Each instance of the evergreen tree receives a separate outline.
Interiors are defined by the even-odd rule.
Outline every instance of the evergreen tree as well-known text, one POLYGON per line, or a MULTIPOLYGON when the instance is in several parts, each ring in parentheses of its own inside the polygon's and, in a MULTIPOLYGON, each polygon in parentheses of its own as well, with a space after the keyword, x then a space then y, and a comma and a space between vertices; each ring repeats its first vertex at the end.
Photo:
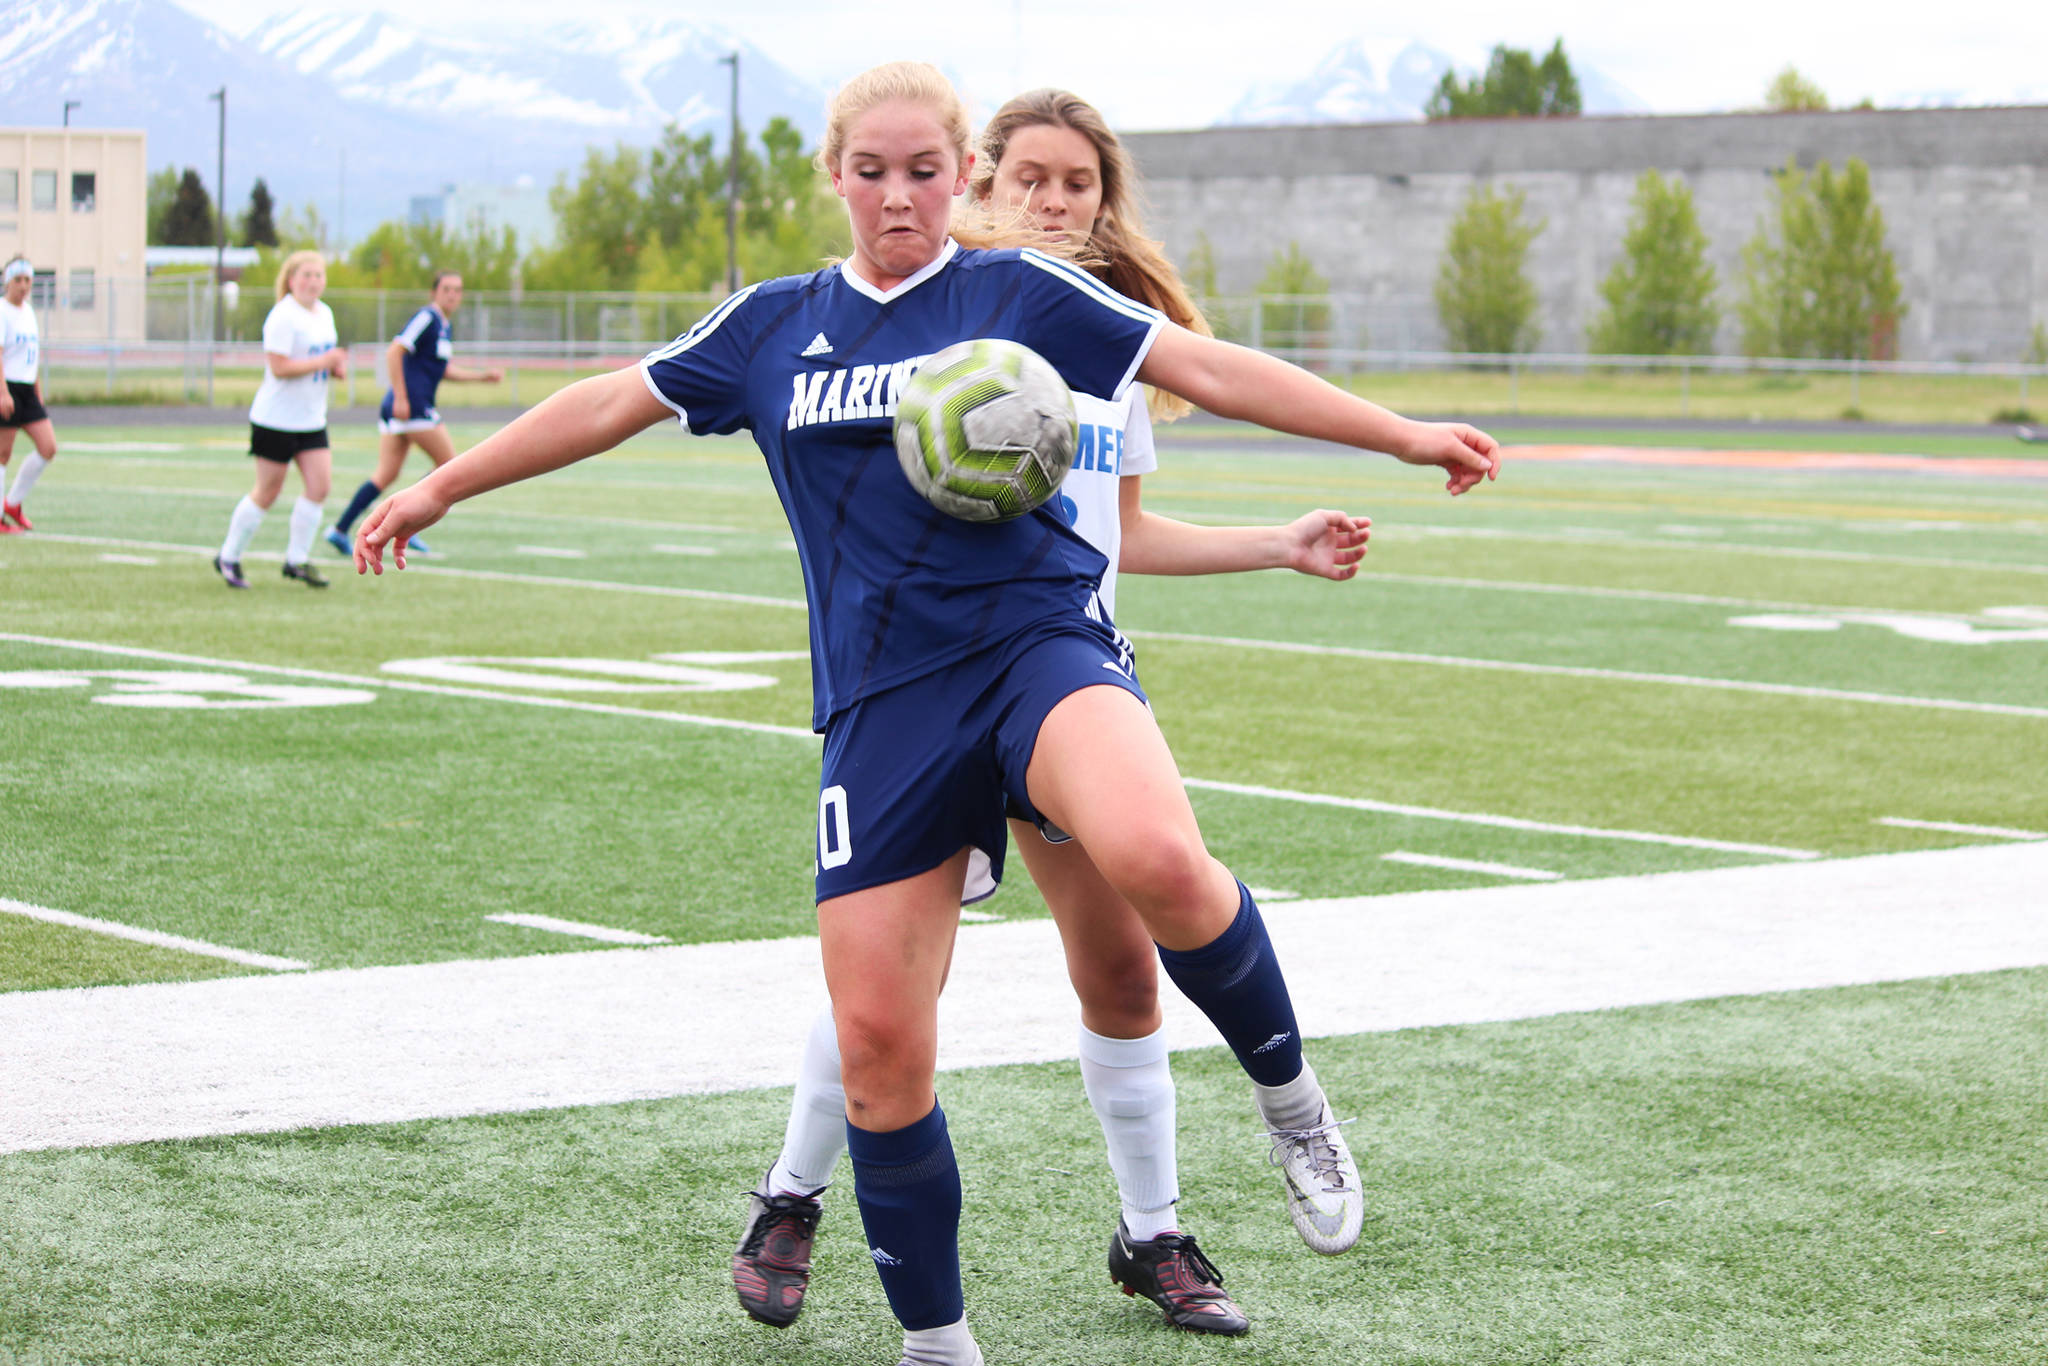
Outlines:
POLYGON ((1559 38, 1540 62, 1530 51, 1495 45, 1486 72, 1461 81, 1454 71, 1446 72, 1424 108, 1427 119, 1517 116, 1560 116, 1580 114, 1582 103, 1579 85, 1559 38))
POLYGON ((155 245, 169 244, 166 237, 169 215, 177 197, 180 181, 180 171, 174 166, 166 166, 149 176, 146 188, 146 242, 155 245))
POLYGON ((1475 186, 1449 232, 1434 292, 1440 319, 1452 350, 1479 353, 1509 353, 1532 349, 1541 332, 1533 322, 1538 298, 1526 271, 1527 249, 1546 224, 1524 222, 1525 194, 1516 188, 1497 195, 1490 185, 1475 186))
POLYGON ((214 207, 197 170, 187 168, 177 186, 173 200, 165 216, 162 239, 162 244, 195 246, 216 244, 214 207))
POLYGON ((1808 176, 1790 162, 1776 174, 1769 216, 1744 249, 1743 297, 1737 308, 1743 323, 1746 355, 1886 359, 1895 354, 1897 325, 1905 310, 1895 261, 1885 242, 1884 216, 1872 197, 1867 164, 1853 157, 1839 174, 1823 161, 1808 176))
POLYGON ((1681 179, 1666 180, 1653 168, 1639 178, 1633 199, 1633 213, 1623 244, 1623 253, 1600 288, 1606 307, 1591 329, 1590 346, 1595 353, 1618 355, 1703 354, 1710 349, 1721 311, 1714 300, 1717 276, 1705 257, 1707 242, 1697 218, 1690 189, 1681 179))
POLYGON ((278 245, 278 235, 273 216, 274 206, 272 197, 263 178, 258 177, 252 187, 249 204, 242 218, 240 237, 243 246, 274 247, 278 245))

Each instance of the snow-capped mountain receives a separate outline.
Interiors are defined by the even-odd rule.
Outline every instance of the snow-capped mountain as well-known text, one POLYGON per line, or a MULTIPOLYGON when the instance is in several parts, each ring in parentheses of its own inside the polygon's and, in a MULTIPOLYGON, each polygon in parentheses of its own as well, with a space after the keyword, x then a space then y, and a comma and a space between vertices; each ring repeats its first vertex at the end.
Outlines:
MULTIPOLYGON (((1222 125, 1277 125, 1403 121, 1422 119, 1426 103, 1448 70, 1468 74, 1480 63, 1459 63, 1449 54, 1420 42, 1378 38, 1354 38, 1333 49, 1309 74, 1297 81, 1271 84, 1253 89, 1218 122, 1222 125)), ((1648 113, 1649 105, 1598 71, 1575 62, 1584 113, 1648 113)))
POLYGON ((476 35, 425 31, 388 15, 302 13, 268 22, 241 38, 167 0, 0 0, 0 124, 55 125, 66 99, 82 100, 73 125, 144 129, 150 167, 193 166, 213 189, 218 111, 207 95, 228 88, 227 205, 238 214, 259 175, 287 210, 314 203, 330 227, 356 238, 377 222, 405 216, 411 198, 464 182, 512 183, 526 176, 543 185, 578 165, 591 144, 649 143, 669 120, 724 141, 730 72, 718 59, 739 49, 743 126, 755 132, 780 113, 816 139, 825 96, 760 53, 703 24, 587 24, 476 35))

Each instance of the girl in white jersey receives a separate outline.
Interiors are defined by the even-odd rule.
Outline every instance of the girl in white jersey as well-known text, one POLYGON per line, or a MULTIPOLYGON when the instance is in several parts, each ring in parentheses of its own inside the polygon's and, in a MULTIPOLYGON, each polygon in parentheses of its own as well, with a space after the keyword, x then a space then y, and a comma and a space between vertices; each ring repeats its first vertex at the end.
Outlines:
POLYGON ((964 104, 936 68, 900 61, 862 73, 834 96, 819 162, 846 203, 854 251, 840 266, 743 289, 638 368, 575 383, 373 510, 355 542, 358 572, 380 571, 387 546, 404 567, 407 537, 436 523, 455 502, 592 456, 673 415, 699 433, 749 431, 768 462, 803 557, 811 617, 815 726, 824 733, 818 865, 820 948, 838 1036, 855 1193, 870 1250, 911 1366, 982 1366, 966 1313, 958 1244, 963 1185, 935 1085, 938 1004, 967 878, 979 857, 1001 865, 1005 798, 1079 840, 1106 881, 1138 912, 1177 988, 1213 1022, 1254 1082, 1285 1178, 1332 1251, 1356 1239, 1363 1206, 1324 1091, 1303 1058, 1291 998, 1254 897, 1206 847, 1170 751, 1145 705, 1120 637, 1089 604, 1103 557, 1050 512, 989 526, 950 521, 915 497, 895 467, 888 401, 853 404, 854 386, 993 327, 1047 356, 1071 386, 1114 399, 1134 377, 1225 415, 1438 468, 1455 495, 1497 475, 1496 442, 1471 426, 1408 421, 1278 359, 1196 334, 1039 251, 963 247, 948 224, 973 164, 964 104), (812 347, 821 336, 844 371, 814 410, 792 398, 826 383, 812 347))
MULTIPOLYGON (((1175 1095, 1158 996, 1158 961, 1141 917, 1107 881, 1079 841, 1051 842, 1034 823, 1012 814, 1010 832, 1060 931, 1082 1015, 1079 1050, 1084 1089, 1105 1134, 1123 1213, 1108 1256, 1113 1281, 1158 1303, 1170 1322, 1193 1331, 1236 1335, 1249 1323, 1222 1288, 1222 1277, 1177 1219, 1175 1095)), ((970 194, 999 213, 1021 212, 1058 247, 1082 250, 1096 277, 1194 331, 1208 331, 1169 260, 1142 232, 1134 167, 1096 108, 1068 92, 1046 89, 1009 100, 984 130, 970 194)), ((1284 567, 1340 581, 1355 576, 1369 532, 1369 520, 1320 509, 1284 526, 1221 528, 1179 522, 1142 510, 1141 476, 1158 468, 1146 390, 1133 384, 1120 403, 1075 393, 1080 446, 1059 495, 1072 525, 1110 561, 1097 596, 1112 615, 1117 571, 1184 575, 1284 567)), ((828 1006, 808 1034, 782 1151, 751 1200, 748 1227, 732 1260, 733 1282, 744 1309, 759 1321, 783 1327, 798 1317, 807 1285, 822 1191, 847 1143, 837 1037, 828 1006)), ((1156 391, 1150 399, 1168 421, 1189 411, 1189 404, 1156 391)))
POLYGON ((33 528, 22 507, 31 489, 58 452, 54 428, 43 402, 40 378, 39 329, 29 297, 33 284, 33 267, 25 257, 16 256, 0 270, 0 279, 4 279, 4 294, 0 294, 0 355, 4 355, 4 387, 0 387, 0 486, 5 484, 4 468, 10 461, 17 431, 27 431, 34 448, 0 501, 0 534, 26 532, 33 528))
POLYGON ((346 352, 340 348, 333 312, 320 298, 326 283, 324 259, 318 251, 301 250, 285 257, 276 282, 277 301, 265 320, 262 335, 266 369, 250 411, 251 454, 256 460, 255 488, 237 504, 214 567, 231 589, 248 588, 240 561, 282 487, 288 466, 297 464, 304 490, 292 507, 283 576, 314 588, 326 588, 328 580, 308 563, 331 480, 331 454, 326 423, 330 380, 346 377, 346 352))

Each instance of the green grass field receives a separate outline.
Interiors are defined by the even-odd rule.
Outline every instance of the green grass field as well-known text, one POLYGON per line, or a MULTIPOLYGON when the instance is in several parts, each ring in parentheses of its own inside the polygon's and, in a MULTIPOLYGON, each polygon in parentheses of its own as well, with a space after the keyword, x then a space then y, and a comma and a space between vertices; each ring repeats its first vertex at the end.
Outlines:
MULTIPOLYGON (((494 912, 556 916, 696 945, 808 934, 815 784, 801 582, 786 526, 750 445, 655 431, 608 456, 460 508, 410 572, 360 580, 318 545, 334 586, 318 594, 281 579, 282 506, 256 540, 249 593, 228 593, 207 564, 249 473, 233 428, 64 426, 65 451, 35 492, 36 535, 0 540, 1 899, 328 970, 587 952, 592 942, 483 919, 494 912), (657 661, 699 671, 650 683, 657 661)), ((1497 885, 1500 873, 1387 859, 1389 851, 1582 879, 1939 848, 1993 839, 1939 826, 2048 831, 2048 479, 1512 461, 1502 481, 1452 502, 1424 472, 1201 428, 1165 432, 1147 506, 1191 520, 1252 523, 1337 505, 1375 518, 1367 572, 1345 585, 1284 574, 1122 582, 1118 609, 1214 850, 1248 883, 1308 899, 1497 885)), ((2036 1363, 2048 1350, 2042 1134, 2048 968, 1322 1039, 1317 1068, 1358 1121, 1370 1219, 1356 1253, 1313 1259, 1288 1229, 1234 1062, 1218 1048, 1178 1055, 1185 1211, 1255 1323, 1244 1341, 1181 1339, 1109 1286, 1100 1264, 1114 1198, 1071 1062, 962 1072, 941 1081, 967 1181, 968 1306, 990 1362, 2036 1363)), ((0 1154, 0 1362, 883 1362, 896 1343, 847 1198, 827 1214, 812 1308, 784 1335, 744 1320, 724 1280, 743 1190, 779 1142, 786 1089, 515 1114, 0 1154)), ((264 973, 243 963, 0 911, 0 994, 264 973)), ((1529 440, 1787 449, 1795 439, 1530 429, 1529 440)), ((1877 434, 1808 447, 2007 457, 2025 448, 1877 434)), ((337 422, 335 508, 372 463, 368 426, 337 422)), ((988 914, 1019 921, 1044 914, 1016 859, 988 914)))

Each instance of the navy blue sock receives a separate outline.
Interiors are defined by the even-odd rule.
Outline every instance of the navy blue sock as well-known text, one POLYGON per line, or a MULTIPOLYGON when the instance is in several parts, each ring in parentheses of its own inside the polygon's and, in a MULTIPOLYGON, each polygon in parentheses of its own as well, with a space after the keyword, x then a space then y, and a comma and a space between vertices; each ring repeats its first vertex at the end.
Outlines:
POLYGON ((354 493, 348 506, 335 524, 336 529, 345 534, 349 533, 356 519, 373 504, 382 491, 373 481, 365 480, 354 493))
POLYGON ((1256 904, 1240 881, 1241 906, 1231 926, 1212 943, 1187 952, 1158 948, 1163 967, 1178 989, 1212 1021, 1253 1081, 1271 1087, 1292 1081, 1301 1072, 1303 1056, 1297 1023, 1288 988, 1256 904))
POLYGON ((906 1330, 930 1329, 958 1322, 965 1316, 959 1265, 958 1231, 962 1200, 960 1178, 942 1109, 935 1103, 929 1115, 905 1128, 887 1132, 868 1131, 848 1122, 848 1150, 855 1176, 855 1192, 870 1250, 893 1313, 906 1330))

